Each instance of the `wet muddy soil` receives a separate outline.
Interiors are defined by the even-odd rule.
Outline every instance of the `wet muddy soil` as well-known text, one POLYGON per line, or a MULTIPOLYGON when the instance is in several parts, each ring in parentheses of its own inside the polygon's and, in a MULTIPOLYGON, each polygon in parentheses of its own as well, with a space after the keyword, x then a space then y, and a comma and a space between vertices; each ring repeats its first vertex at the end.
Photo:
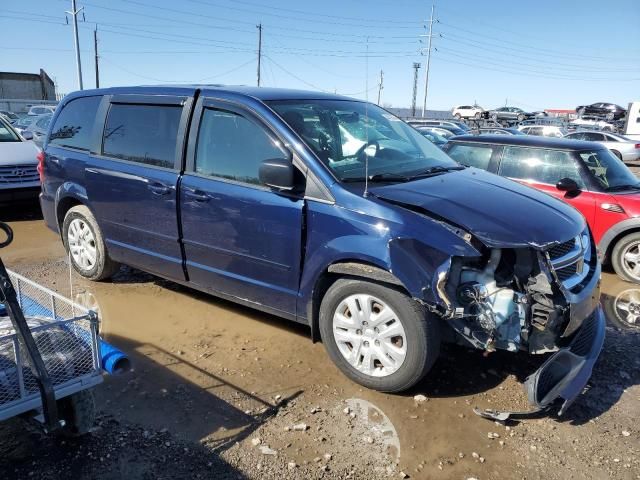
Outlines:
POLYGON ((562 418, 545 417, 504 425, 475 417, 472 407, 520 410, 528 408, 521 383, 544 359, 498 352, 485 357, 479 352, 447 345, 433 370, 417 388, 397 396, 366 390, 344 378, 328 359, 321 344, 312 344, 306 327, 226 302, 132 269, 123 268, 111 282, 93 283, 71 274, 58 236, 46 229, 35 207, 10 212, 10 222, 15 231, 15 243, 0 253, 9 268, 100 310, 102 336, 128 353, 135 367, 133 373, 105 379, 94 391, 100 414, 93 432, 75 440, 50 437, 24 422, 11 422, 0 426, 0 478, 84 479, 189 478, 291 478, 558 479, 640 479, 640 332, 625 325, 625 304, 633 302, 635 287, 605 273, 603 299, 609 319, 606 343, 588 389, 562 418))

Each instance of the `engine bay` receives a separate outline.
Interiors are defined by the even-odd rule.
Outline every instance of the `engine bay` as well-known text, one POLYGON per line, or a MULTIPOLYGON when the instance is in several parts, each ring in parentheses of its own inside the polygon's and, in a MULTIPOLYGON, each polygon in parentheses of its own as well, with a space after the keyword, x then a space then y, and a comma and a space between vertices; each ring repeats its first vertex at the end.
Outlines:
POLYGON ((499 349, 511 351, 525 350, 531 353, 542 353, 554 351, 560 347, 561 338, 569 320, 568 313, 569 305, 562 290, 560 282, 550 268, 547 253, 530 248, 516 249, 492 249, 483 256, 475 259, 456 257, 452 259, 444 288, 449 304, 442 317, 466 340, 476 347, 488 351, 499 349))

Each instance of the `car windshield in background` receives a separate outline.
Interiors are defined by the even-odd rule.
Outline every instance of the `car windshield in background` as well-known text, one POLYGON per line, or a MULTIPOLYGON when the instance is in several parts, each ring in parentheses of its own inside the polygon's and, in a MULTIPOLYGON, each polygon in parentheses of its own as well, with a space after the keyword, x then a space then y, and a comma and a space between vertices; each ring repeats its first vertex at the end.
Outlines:
POLYGON ((21 141, 19 136, 16 133, 9 125, 4 119, 0 119, 0 142, 17 142, 21 141))
POLYGON ((371 181, 406 181, 416 177, 461 167, 412 127, 376 105, 346 100, 284 100, 268 102, 271 107, 293 128, 324 164, 342 181, 364 181, 367 173, 371 181))
POLYGON ((584 151, 579 153, 584 163, 597 182, 607 191, 618 191, 630 189, 640 189, 640 185, 637 178, 628 168, 624 163, 608 150, 584 151))

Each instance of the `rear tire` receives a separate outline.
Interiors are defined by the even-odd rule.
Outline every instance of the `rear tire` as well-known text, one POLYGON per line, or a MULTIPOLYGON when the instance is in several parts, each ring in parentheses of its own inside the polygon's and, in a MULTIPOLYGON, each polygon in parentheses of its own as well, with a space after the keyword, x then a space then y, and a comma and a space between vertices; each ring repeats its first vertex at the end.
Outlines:
POLYGON ((80 436, 88 433, 95 424, 96 414, 95 401, 94 396, 91 390, 83 390, 62 399, 58 401, 58 407, 61 418, 65 421, 65 425, 61 430, 61 434, 68 437, 80 436))
POLYGON ((91 280, 97 281, 109 278, 119 270, 119 264, 110 259, 103 238, 101 231, 91 211, 85 205, 78 205, 71 208, 66 214, 63 222, 62 231, 63 242, 75 270, 82 276, 91 280))
POLYGON ((640 232, 635 232, 622 237, 615 245, 612 250, 611 257, 611 264, 616 274, 623 279, 629 282, 636 283, 640 283, 640 232))
POLYGON ((622 160, 622 156, 620 152, 616 150, 611 150, 611 151, 618 159, 622 160))
POLYGON ((321 303, 319 325, 324 346, 331 359, 346 376, 365 387, 384 392, 400 392, 413 386, 421 380, 431 368, 438 357, 440 345, 440 326, 438 320, 430 315, 421 305, 401 291, 379 284, 353 279, 339 279, 327 291, 321 303), (349 328, 343 328, 346 323, 349 328))

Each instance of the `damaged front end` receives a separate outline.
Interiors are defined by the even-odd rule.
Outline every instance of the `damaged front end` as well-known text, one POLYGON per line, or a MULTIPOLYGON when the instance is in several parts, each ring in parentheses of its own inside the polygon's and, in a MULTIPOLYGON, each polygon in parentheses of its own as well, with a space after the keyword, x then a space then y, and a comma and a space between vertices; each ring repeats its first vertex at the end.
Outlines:
MULTIPOLYGON (((524 383, 529 399, 538 411, 549 407, 559 398, 565 399, 559 413, 562 414, 587 383, 604 341, 604 318, 599 306, 600 282, 600 267, 595 246, 586 228, 581 234, 564 242, 541 246, 530 246, 515 248, 485 248, 480 257, 452 257, 439 268, 434 277, 433 289, 439 297, 438 313, 458 334, 459 341, 489 352, 498 349, 513 351, 526 351, 533 354, 556 352, 524 383)), ((486 411, 479 413, 490 418, 504 420, 510 413, 486 411)))

